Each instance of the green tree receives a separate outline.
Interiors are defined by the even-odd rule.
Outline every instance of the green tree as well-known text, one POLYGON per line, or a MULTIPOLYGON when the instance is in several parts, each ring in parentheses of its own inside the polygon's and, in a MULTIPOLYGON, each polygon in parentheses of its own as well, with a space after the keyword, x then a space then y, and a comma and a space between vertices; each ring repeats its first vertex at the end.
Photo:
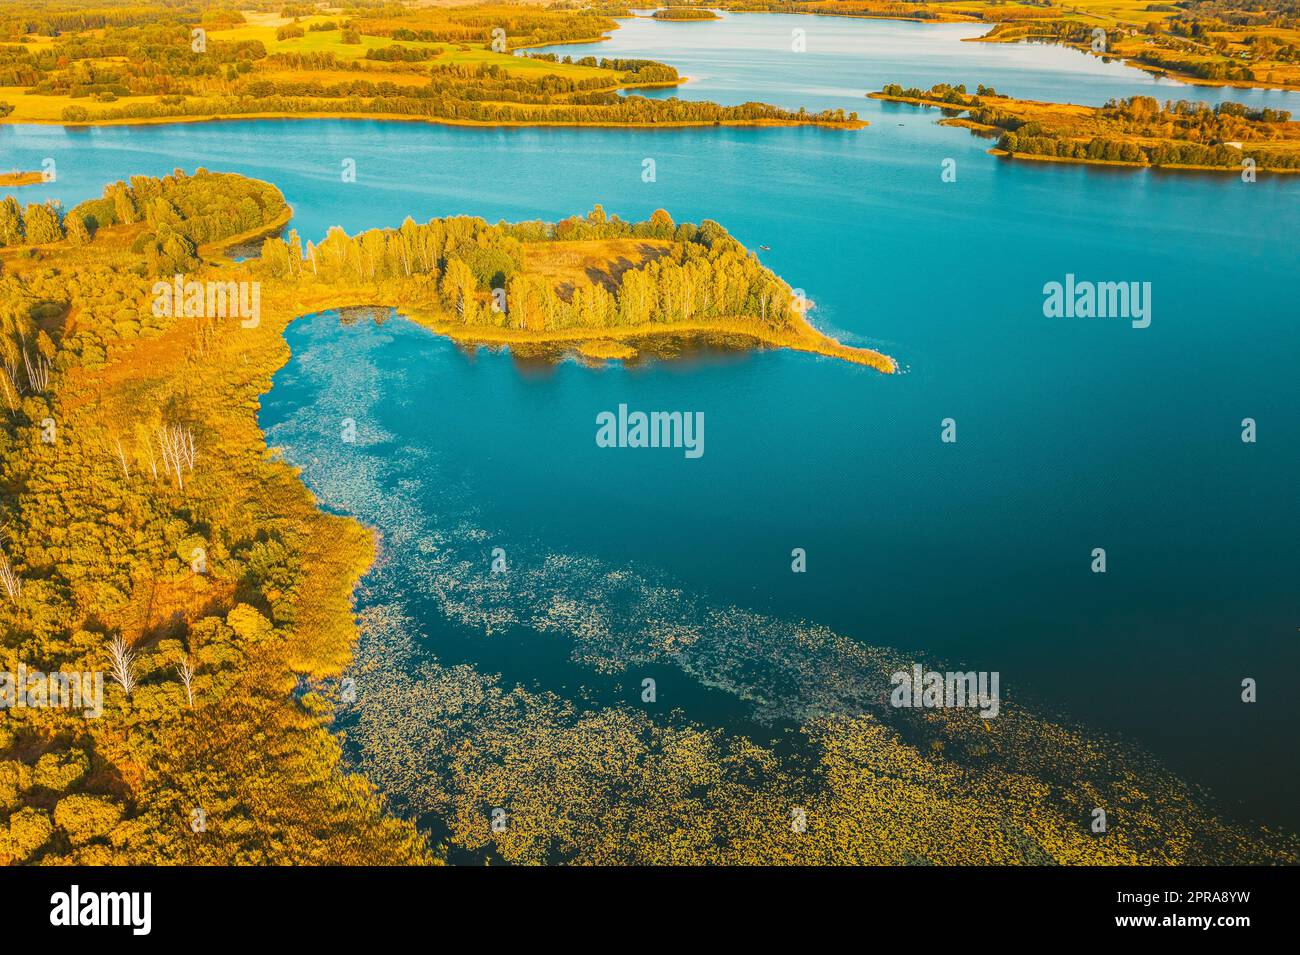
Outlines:
POLYGON ((0 204, 0 246, 14 246, 23 244, 23 224, 21 208, 14 197, 8 195, 0 204))
POLYGON ((76 246, 83 246, 90 243, 91 235, 84 216, 74 212, 67 217, 65 221, 67 237, 70 243, 76 246))
POLYGON ((60 241, 64 236, 58 210, 51 203, 29 204, 24 215, 24 228, 28 245, 38 245, 60 241))

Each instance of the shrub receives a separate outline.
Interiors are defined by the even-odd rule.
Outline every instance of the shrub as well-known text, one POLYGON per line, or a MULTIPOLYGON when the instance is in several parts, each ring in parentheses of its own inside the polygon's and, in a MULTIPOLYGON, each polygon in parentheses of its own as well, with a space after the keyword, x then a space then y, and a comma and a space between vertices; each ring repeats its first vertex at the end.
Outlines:
POLYGON ((54 810, 54 822, 67 835, 70 842, 75 848, 108 834, 120 820, 123 814, 122 807, 107 797, 83 795, 70 795, 59 801, 54 810))
POLYGON ((61 794, 78 783, 85 775, 89 768, 89 759, 84 751, 76 749, 61 753, 53 752, 45 754, 37 761, 33 774, 33 785, 61 794))
POLYGON ((32 785, 32 773, 30 767, 13 760, 0 761, 0 812, 9 812, 18 806, 23 792, 32 785))
POLYGON ((25 808, 11 816, 7 828, 0 830, 0 857, 7 856, 13 861, 20 863, 26 861, 47 843, 53 832, 53 828, 48 815, 44 812, 30 808, 25 808))

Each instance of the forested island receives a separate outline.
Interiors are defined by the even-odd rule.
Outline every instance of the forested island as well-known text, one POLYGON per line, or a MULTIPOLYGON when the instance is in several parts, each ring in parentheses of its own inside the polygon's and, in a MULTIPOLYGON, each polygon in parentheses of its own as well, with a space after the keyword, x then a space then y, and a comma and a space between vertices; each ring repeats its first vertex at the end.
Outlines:
POLYGON ((713 10, 705 8, 682 6, 671 6, 654 11, 652 15, 654 19, 669 21, 694 21, 715 20, 719 18, 713 10))
POLYGON ((183 121, 237 117, 338 117, 414 119, 451 124, 641 126, 743 125, 822 125, 857 129, 867 124, 841 110, 797 111, 754 102, 728 106, 707 102, 620 95, 621 90, 678 84, 676 69, 650 60, 513 55, 518 51, 547 44, 598 40, 619 25, 614 17, 587 7, 361 5, 338 15, 309 5, 254 3, 241 11, 199 2, 176 6, 150 0, 111 6, 89 17, 67 2, 30 7, 15 3, 0 10, 0 121, 73 125, 183 121))
POLYGON ((1190 169, 1241 171, 1246 168, 1279 172, 1300 171, 1300 122, 1293 121, 1288 111, 1223 102, 1211 107, 1207 103, 1183 100, 1160 103, 1152 97, 1136 96, 1095 107, 1018 100, 981 85, 970 95, 964 85, 939 84, 927 90, 890 84, 870 97, 945 110, 943 124, 963 126, 978 134, 998 137, 995 153, 1016 158, 1190 169))

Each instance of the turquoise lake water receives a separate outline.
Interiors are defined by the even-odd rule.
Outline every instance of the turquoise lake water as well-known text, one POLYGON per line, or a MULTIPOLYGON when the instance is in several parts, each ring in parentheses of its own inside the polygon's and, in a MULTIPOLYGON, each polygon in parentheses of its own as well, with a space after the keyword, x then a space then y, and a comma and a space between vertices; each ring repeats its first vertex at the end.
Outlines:
MULTIPOLYGON (((627 23, 606 43, 552 49, 578 56, 645 55, 671 63, 692 79, 679 96, 860 111, 869 129, 495 130, 359 121, 271 121, 95 129, 0 127, 0 167, 34 168, 54 156, 59 181, 16 194, 77 203, 116 178, 200 166, 273 180, 286 194, 304 237, 450 214, 548 220, 603 207, 632 220, 663 206, 680 222, 715 218, 817 304, 811 318, 833 336, 895 355, 905 372, 895 377, 809 355, 693 353, 677 361, 595 369, 462 351, 402 321, 340 323, 333 313, 306 318, 288 329, 294 356, 263 403, 262 423, 326 505, 381 529, 386 549, 362 599, 397 601, 435 653, 558 692, 633 699, 646 666, 602 674, 579 639, 539 623, 559 595, 576 604, 604 658, 636 662, 638 641, 671 626, 694 626, 724 649, 794 625, 822 625, 862 642, 1001 674, 1003 698, 1019 699, 1137 742, 1247 816, 1297 827, 1297 700, 1288 678, 1300 664, 1300 394, 1297 290, 1300 178, 1149 172, 998 161, 967 131, 936 126, 937 113, 865 99, 884 83, 983 82, 1013 95, 1093 104, 1126 95, 1268 103, 1300 113, 1300 94, 1191 88, 1054 46, 963 43, 974 27, 735 14, 716 24, 627 23), (633 409, 703 411, 706 452, 696 461, 678 451, 598 449, 594 417, 623 403, 633 409), (1070 274, 1089 280, 1151 282, 1152 322, 1044 318, 1042 286, 1070 274), (481 582, 496 545, 529 586, 495 590, 481 582), (1260 681, 1260 703, 1239 702, 1243 677, 1260 681), (358 421, 358 443, 338 441, 341 419, 358 421), (793 547, 807 549, 808 573, 789 572, 793 547), (1094 547, 1107 549, 1108 573, 1089 572, 1094 547), (793 28, 807 30, 808 53, 789 52, 793 28), (1258 443, 1240 441, 1242 418, 1257 419, 1258 443), (958 442, 940 443, 940 421, 955 418, 958 442), (342 159, 356 159, 358 182, 340 183, 342 159), (957 182, 941 182, 942 160, 956 160, 957 182), (655 159, 656 182, 642 182, 643 159, 655 159)), ((796 718, 814 689, 774 673, 727 677, 659 668, 660 697, 704 722, 756 728, 796 718), (766 702, 755 710, 737 685, 764 685, 766 702)))

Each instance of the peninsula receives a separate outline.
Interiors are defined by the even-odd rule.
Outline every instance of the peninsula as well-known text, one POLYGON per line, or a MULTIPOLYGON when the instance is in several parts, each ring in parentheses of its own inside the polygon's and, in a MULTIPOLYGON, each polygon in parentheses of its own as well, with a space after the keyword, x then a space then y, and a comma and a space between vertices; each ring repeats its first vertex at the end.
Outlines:
POLYGON ((291 695, 295 677, 335 677, 350 657, 355 631, 349 601, 356 580, 375 557, 371 534, 352 521, 322 512, 288 466, 268 455, 252 409, 288 353, 282 332, 299 315, 345 306, 392 304, 427 326, 467 342, 558 345, 621 357, 643 340, 665 335, 797 348, 893 371, 885 355, 841 345, 811 329, 790 289, 717 223, 677 224, 662 210, 641 224, 624 222, 600 209, 557 223, 491 224, 459 216, 349 236, 336 228, 318 245, 270 236, 260 259, 232 262, 223 250, 282 226, 290 210, 278 189, 263 181, 201 170, 111 184, 101 197, 65 211, 52 204, 0 202, 0 301, 4 302, 0 387, 6 428, 0 463, 24 517, 0 543, 0 627, 21 641, 27 655, 72 670, 118 669, 104 692, 105 720, 88 720, 72 709, 23 709, 0 724, 0 792, 9 821, 0 825, 0 863, 34 861, 224 864, 281 861, 348 863, 438 862, 411 824, 386 816, 363 782, 343 773, 324 702, 291 695), (272 823, 241 828, 226 820, 219 838, 188 838, 177 807, 230 804, 272 823), (269 737, 277 759, 257 752, 269 737))
POLYGON ((1095 107, 1014 99, 982 85, 971 95, 963 85, 938 84, 926 90, 890 84, 870 98, 940 109, 946 113, 941 125, 962 126, 979 135, 998 138, 992 154, 1024 159, 1128 166, 1241 172, 1245 168, 1275 172, 1300 172, 1300 122, 1292 121, 1289 111, 1224 102, 1214 105, 1184 100, 1160 103, 1151 97, 1137 96, 1095 107))

